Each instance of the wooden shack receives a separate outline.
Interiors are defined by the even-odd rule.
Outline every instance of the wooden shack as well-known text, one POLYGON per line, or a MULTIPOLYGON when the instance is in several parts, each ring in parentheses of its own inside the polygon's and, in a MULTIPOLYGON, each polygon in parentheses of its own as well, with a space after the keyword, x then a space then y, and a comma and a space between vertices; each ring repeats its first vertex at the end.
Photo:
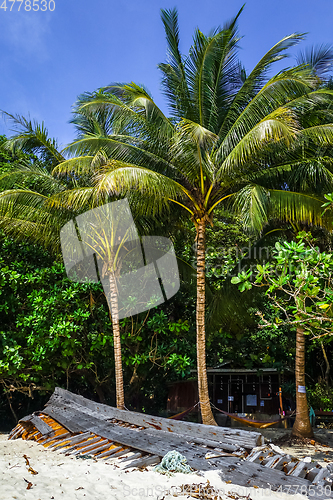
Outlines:
MULTIPOLYGON (((243 415, 253 415, 258 414, 272 416, 278 416, 280 407, 279 394, 279 388, 285 379, 290 377, 290 373, 282 374, 275 368, 262 368, 258 369, 236 368, 231 368, 231 362, 226 362, 217 367, 207 369, 210 396, 210 400, 216 408, 229 413, 237 413, 243 415)), ((181 412, 195 405, 198 401, 197 380, 192 380, 175 382, 169 386, 169 391, 167 409, 170 414, 181 412)), ((193 413, 198 412, 198 405, 192 411, 193 413)), ((218 415, 218 409, 214 411, 218 415)), ((195 370, 192 374, 196 374, 195 370)))

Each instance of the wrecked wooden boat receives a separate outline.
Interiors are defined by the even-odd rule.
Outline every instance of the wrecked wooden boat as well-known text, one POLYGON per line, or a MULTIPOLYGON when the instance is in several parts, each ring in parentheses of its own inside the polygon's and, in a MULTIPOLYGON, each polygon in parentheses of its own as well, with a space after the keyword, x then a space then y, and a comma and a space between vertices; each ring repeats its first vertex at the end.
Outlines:
POLYGON ((312 492, 312 498, 322 498, 322 494, 314 488, 325 488, 325 498, 331 498, 331 490, 333 475, 330 468, 322 467, 318 464, 300 461, 264 444, 264 437, 258 432, 232 428, 211 426, 153 416, 119 409, 95 402, 57 387, 43 410, 22 418, 9 435, 9 439, 19 438, 33 440, 49 449, 63 454, 115 463, 123 468, 134 467, 140 468, 159 463, 164 455, 171 450, 177 451, 186 457, 189 465, 196 470, 217 470, 224 481, 247 486, 258 486, 274 490, 290 485, 289 492, 294 494, 302 488, 312 492))

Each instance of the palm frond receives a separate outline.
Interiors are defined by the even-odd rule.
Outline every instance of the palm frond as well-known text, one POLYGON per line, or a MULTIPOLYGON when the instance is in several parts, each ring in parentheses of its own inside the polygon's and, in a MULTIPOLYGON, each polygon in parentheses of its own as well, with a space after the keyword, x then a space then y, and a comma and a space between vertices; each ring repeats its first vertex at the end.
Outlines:
POLYGON ((47 164, 52 166, 65 159, 59 151, 57 141, 54 139, 49 138, 47 130, 43 121, 40 125, 38 122, 29 120, 22 116, 18 115, 13 115, 3 111, 3 115, 11 121, 14 125, 14 129, 11 130, 16 134, 6 142, 5 147, 10 149, 13 151, 19 149, 26 153, 30 154, 32 153, 38 156, 47 164))
POLYGON ((333 157, 323 157, 315 158, 317 157, 304 160, 297 163, 295 162, 288 176, 287 183, 294 191, 306 193, 317 193, 321 195, 326 192, 331 192, 333 189, 333 157))
POLYGON ((52 175, 57 176, 74 176, 72 175, 79 176, 93 173, 93 168, 92 163, 94 158, 98 157, 98 153, 94 156, 84 156, 74 157, 67 160, 58 164, 52 171, 52 175))
POLYGON ((330 230, 332 229, 332 216, 326 212, 326 213, 322 218, 322 205, 324 201, 324 198, 317 196, 295 192, 284 190, 273 190, 269 190, 270 200, 270 208, 269 215, 283 221, 297 221, 309 225, 315 225, 325 227, 330 230))
POLYGON ((228 108, 235 93, 235 89, 239 89, 241 85, 240 68, 236 51, 239 38, 237 34, 237 21, 244 7, 244 5, 234 18, 222 28, 217 28, 211 35, 206 36, 198 29, 196 30, 185 69, 189 89, 196 112, 196 122, 217 133, 221 119, 221 110, 223 116, 223 107, 228 108))
POLYGON ((158 213, 161 209, 169 204, 170 200, 182 200, 185 196, 190 196, 187 190, 180 184, 168 177, 146 168, 113 160, 105 167, 96 172, 94 179, 98 194, 111 196, 113 195, 130 196, 132 191, 139 192, 142 194, 142 204, 146 206, 153 207, 153 214, 158 213))
POLYGON ((237 119, 239 115, 262 87, 265 82, 265 78, 268 71, 273 63, 287 57, 283 52, 290 48, 304 38, 304 34, 295 33, 284 38, 271 48, 262 58, 252 71, 247 77, 238 93, 236 95, 226 115, 218 133, 222 140, 237 119))
POLYGON ((62 191, 66 189, 66 184, 54 178, 52 174, 46 169, 43 163, 36 162, 32 163, 23 161, 21 164, 11 169, 8 169, 4 174, 0 175, 0 189, 4 191, 21 187, 25 188, 33 186, 35 190, 37 189, 42 194, 48 195, 62 191))
POLYGON ((102 150, 107 157, 121 161, 127 161, 141 165, 149 166, 158 169, 174 168, 171 162, 166 159, 160 154, 156 154, 152 151, 150 151, 151 147, 146 141, 129 136, 119 135, 104 137, 90 135, 84 137, 75 141, 66 147, 66 152, 84 156, 95 155, 102 150))
POLYGON ((98 191, 95 186, 76 187, 54 195, 47 200, 47 207, 57 210, 65 210, 73 217, 79 214, 108 202, 110 197, 107 193, 103 192, 102 190, 98 191))
POLYGON ((64 207, 53 211, 49 204, 50 197, 44 196, 37 192, 26 190, 15 189, 6 191, 0 193, 0 226, 6 234, 11 236, 19 240, 25 240, 32 241, 49 249, 53 252, 57 252, 59 248, 59 240, 60 228, 70 219, 71 215, 64 207))
POLYGON ((308 192, 312 193, 319 192, 317 193, 329 192, 333 187, 333 158, 326 156, 322 157, 310 156, 309 157, 299 158, 284 162, 280 161, 276 166, 271 166, 265 169, 258 169, 257 173, 255 171, 248 176, 249 180, 255 181, 266 187, 272 186, 281 187, 289 186, 294 191, 308 192))
MULTIPOLYGON (((304 96, 311 90, 314 84, 314 79, 309 70, 303 67, 298 67, 283 71, 269 80, 247 105, 244 110, 240 112, 237 118, 225 136, 219 148, 225 151, 231 150, 239 141, 242 137, 246 134, 258 123, 268 115, 272 113, 278 108, 282 107, 291 100, 295 101, 295 98, 304 96)), ((289 105, 287 109, 293 109, 289 105)))
POLYGON ((184 134, 189 136, 194 142, 198 146, 206 149, 210 149, 212 145, 216 142, 217 138, 215 134, 198 123, 186 119, 182 119, 179 124, 178 127, 180 134, 184 133, 184 134))
POLYGON ((217 38, 216 49, 216 55, 214 63, 212 66, 212 74, 209 99, 210 99, 210 105, 209 118, 207 122, 207 128, 217 133, 220 129, 227 111, 235 95, 243 83, 242 79, 243 69, 237 58, 237 52, 239 37, 237 33, 237 21, 245 6, 245 3, 234 18, 223 27, 223 35, 217 38))
POLYGON ((53 255, 60 255, 60 232, 61 226, 57 226, 52 219, 43 223, 33 221, 24 219, 16 218, 11 214, 7 217, 0 214, 0 227, 7 236, 9 236, 18 241, 27 241, 41 246, 49 250, 53 255))
POLYGON ((262 149, 271 144, 281 143, 286 146, 290 145, 295 139, 298 128, 294 113, 287 109, 281 107, 269 114, 249 131, 233 148, 228 155, 231 146, 225 145, 226 151, 221 147, 216 154, 216 160, 223 163, 217 172, 216 177, 217 181, 222 181, 224 175, 239 175, 247 165, 256 159, 261 153, 262 149), (224 160, 225 153, 228 154, 224 160))
POLYGON ((233 198, 233 202, 232 207, 240 216, 245 228, 256 233, 260 233, 268 221, 268 208, 270 199, 269 196, 269 192, 263 187, 257 184, 251 184, 245 186, 237 192, 233 198))
POLYGON ((327 145, 329 146, 333 144, 333 123, 325 124, 306 128, 299 132, 300 138, 304 138, 306 140, 311 140, 314 144, 321 145, 327 145))
POLYGON ((308 48, 304 51, 301 51, 297 57, 298 64, 305 64, 309 65, 313 72, 320 77, 324 75, 332 69, 333 61, 333 49, 332 45, 324 44, 319 45, 308 48))
POLYGON ((179 49, 179 30, 177 9, 161 9, 161 18, 164 26, 168 48, 167 63, 163 63, 158 65, 163 75, 162 82, 162 88, 172 112, 175 116, 193 119, 193 107, 191 103, 190 95, 185 73, 185 63, 179 49))

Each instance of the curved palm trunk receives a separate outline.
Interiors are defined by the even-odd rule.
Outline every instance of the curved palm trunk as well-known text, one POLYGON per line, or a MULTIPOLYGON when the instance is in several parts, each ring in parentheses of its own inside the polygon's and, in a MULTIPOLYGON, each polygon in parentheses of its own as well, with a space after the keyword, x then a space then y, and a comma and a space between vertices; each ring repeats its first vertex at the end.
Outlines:
POLYGON ((110 298, 112 321, 113 330, 114 348, 115 368, 116 390, 116 402, 117 408, 121 409, 125 409, 124 395, 123 376, 122 364, 121 347, 120 331, 119 320, 119 313, 117 293, 116 283, 114 275, 112 272, 109 272, 110 298))
POLYGON ((313 437, 313 431, 310 422, 308 409, 306 392, 299 392, 299 388, 305 387, 305 336, 302 328, 298 327, 296 333, 296 354, 295 371, 296 393, 296 417, 294 425, 292 429, 292 435, 303 437, 313 437))
POLYGON ((217 425, 212 413, 209 399, 208 384, 206 366, 206 347, 205 324, 205 229, 206 225, 205 220, 200 220, 197 229, 197 294, 196 315, 197 345, 197 363, 198 385, 198 390, 201 412, 202 420, 203 424, 213 425, 217 425))

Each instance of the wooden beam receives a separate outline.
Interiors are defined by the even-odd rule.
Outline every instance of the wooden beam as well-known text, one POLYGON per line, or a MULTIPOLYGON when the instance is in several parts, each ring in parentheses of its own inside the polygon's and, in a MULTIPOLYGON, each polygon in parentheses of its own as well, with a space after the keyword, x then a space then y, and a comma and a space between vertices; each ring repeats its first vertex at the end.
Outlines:
MULTIPOLYGON (((97 438, 87 442, 88 445, 75 451, 71 452, 71 455, 85 454, 90 451, 99 446, 104 445, 110 441, 106 440, 103 440, 99 437, 97 438)), ((111 444, 110 442, 109 447, 111 444)))
POLYGON ((59 442, 58 440, 68 436, 69 436, 73 435, 69 432, 65 432, 57 435, 55 435, 55 430, 53 433, 53 437, 52 435, 46 439, 44 439, 44 437, 41 438, 37 441, 44 445, 51 442, 55 440, 58 442, 59 442))
POLYGON ((112 455, 123 448, 122 446, 119 446, 112 449, 107 451, 107 452, 102 453, 99 455, 95 457, 99 459, 112 455))
POLYGON ((92 444, 97 443, 102 439, 100 436, 97 436, 93 438, 88 440, 87 439, 81 442, 74 445, 71 449, 67 449, 67 453, 71 455, 76 455, 80 453, 85 450, 92 445, 92 444))
POLYGON ((140 452, 136 453, 133 453, 133 455, 126 457, 119 461, 121 462, 121 463, 142 457, 142 453, 140 452))
POLYGON ((47 436, 48 436, 53 432, 53 428, 50 426, 45 422, 38 416, 37 415, 33 415, 31 421, 30 421, 42 435, 47 436))
MULTIPOLYGON (((60 388, 56 388, 47 405, 45 412, 48 413, 49 409, 66 406, 70 413, 71 408, 81 408, 81 412, 91 416, 98 415, 100 419, 104 418, 121 420, 141 427, 163 430, 170 433, 174 432, 217 441, 232 445, 238 445, 243 446, 249 449, 264 443, 264 438, 259 432, 247 431, 245 430, 191 423, 161 417, 157 417, 119 409, 91 401, 87 399, 60 388)), ((75 425, 74 419, 71 423, 73 429, 75 425)))
POLYGON ((108 458, 115 459, 113 458, 118 458, 132 451, 130 448, 126 448, 126 449, 118 451, 119 452, 115 453, 111 456, 104 458, 103 461, 110 459, 108 458))
POLYGON ((161 459, 159 456, 155 455, 149 455, 140 459, 136 460, 125 466, 124 469, 130 468, 131 467, 140 468, 145 467, 149 465, 154 465, 160 463, 161 459))

